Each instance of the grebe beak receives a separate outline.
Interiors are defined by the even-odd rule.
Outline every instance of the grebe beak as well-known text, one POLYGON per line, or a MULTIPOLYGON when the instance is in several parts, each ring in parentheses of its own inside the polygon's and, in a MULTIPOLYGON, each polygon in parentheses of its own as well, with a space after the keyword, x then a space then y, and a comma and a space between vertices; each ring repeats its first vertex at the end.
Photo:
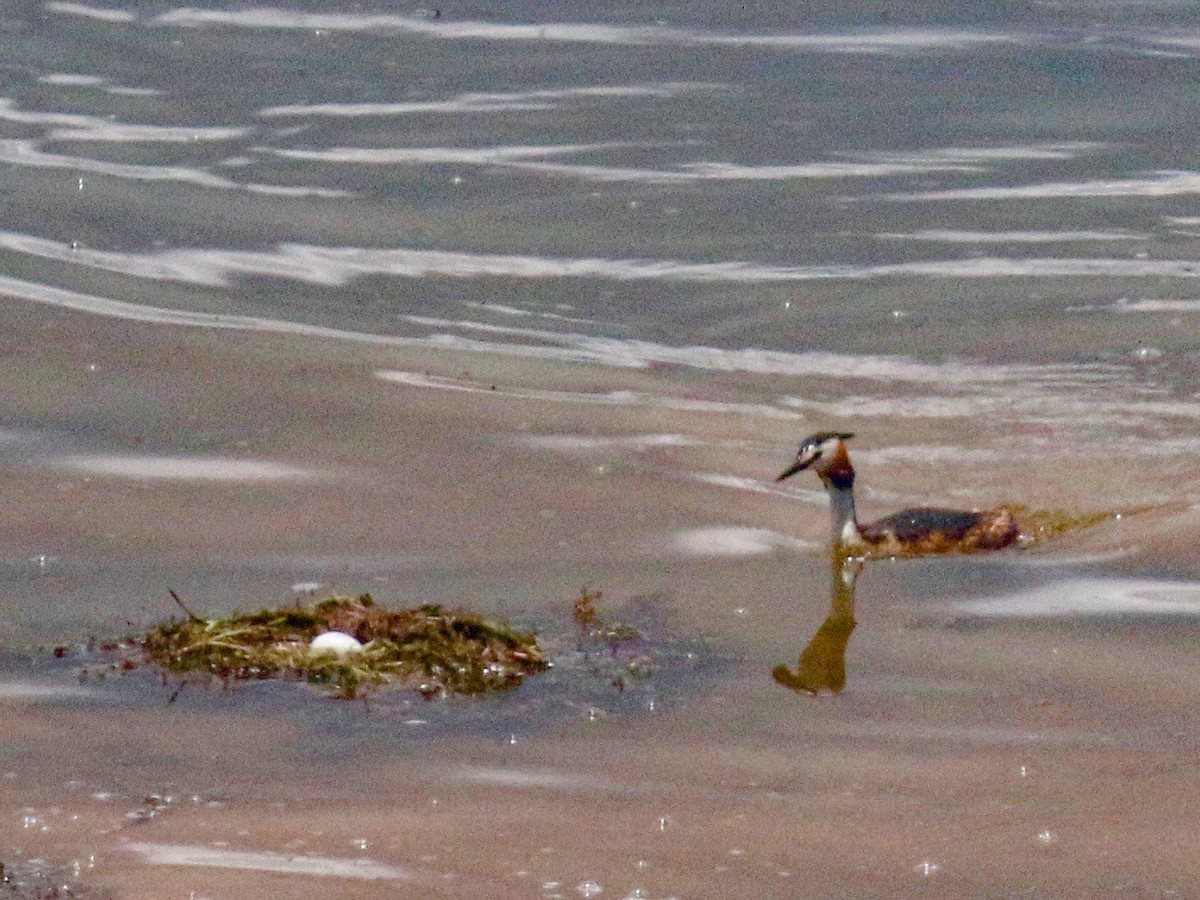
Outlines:
POLYGON ((782 481, 812 465, 821 455, 820 451, 815 451, 802 454, 797 457, 793 464, 777 477, 776 482, 782 481))

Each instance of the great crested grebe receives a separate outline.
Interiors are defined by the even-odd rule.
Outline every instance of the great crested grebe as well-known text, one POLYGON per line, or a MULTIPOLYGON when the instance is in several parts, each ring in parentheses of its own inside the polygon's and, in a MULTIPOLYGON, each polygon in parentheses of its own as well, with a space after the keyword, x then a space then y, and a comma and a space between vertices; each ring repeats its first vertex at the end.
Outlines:
POLYGON ((821 479, 830 495, 832 518, 832 538, 834 545, 851 551, 864 550, 875 556, 912 556, 941 553, 995 550, 1009 546, 1017 540, 1019 531, 1010 511, 1002 507, 982 512, 924 508, 907 509, 864 525, 857 522, 853 492, 855 474, 844 442, 854 436, 850 433, 820 432, 805 439, 801 444, 795 460, 776 480, 781 481, 811 466, 821 479))

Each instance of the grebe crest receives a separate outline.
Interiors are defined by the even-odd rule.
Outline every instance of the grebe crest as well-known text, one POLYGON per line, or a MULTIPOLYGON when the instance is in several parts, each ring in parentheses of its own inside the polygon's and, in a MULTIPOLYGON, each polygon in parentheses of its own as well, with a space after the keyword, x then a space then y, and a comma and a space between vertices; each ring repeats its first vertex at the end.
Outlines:
POLYGON ((853 433, 825 431, 809 436, 801 444, 794 461, 776 480, 781 481, 810 467, 821 479, 831 498, 832 538, 834 545, 850 551, 864 551, 873 556, 908 556, 1001 549, 1015 542, 1020 532, 1010 511, 1003 507, 986 511, 963 511, 924 507, 905 510, 863 525, 859 524, 856 516, 853 491, 855 475, 845 443, 853 433))

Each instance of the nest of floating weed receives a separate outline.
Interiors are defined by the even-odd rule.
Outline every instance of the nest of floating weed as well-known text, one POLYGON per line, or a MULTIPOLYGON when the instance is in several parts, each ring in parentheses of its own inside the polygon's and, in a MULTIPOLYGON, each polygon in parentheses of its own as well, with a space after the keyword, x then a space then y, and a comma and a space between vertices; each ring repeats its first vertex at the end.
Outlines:
POLYGON ((310 608, 286 607, 209 620, 189 612, 186 620, 155 626, 129 643, 144 661, 181 675, 205 675, 225 682, 260 679, 294 679, 332 686, 340 697, 350 700, 372 689, 390 685, 414 687, 427 698, 452 694, 474 695, 511 689, 549 666, 534 635, 470 613, 446 611, 435 605, 396 611, 385 609, 366 594, 356 598, 330 598, 310 608), (341 654, 310 651, 310 644, 317 635, 332 631, 347 633, 362 643, 361 649, 341 654))

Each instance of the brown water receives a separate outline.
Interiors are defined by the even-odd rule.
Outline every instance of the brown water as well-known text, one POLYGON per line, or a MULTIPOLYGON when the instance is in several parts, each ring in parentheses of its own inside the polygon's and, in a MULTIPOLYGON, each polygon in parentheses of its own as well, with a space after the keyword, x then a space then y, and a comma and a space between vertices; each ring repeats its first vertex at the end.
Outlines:
MULTIPOLYGON (((796 660, 829 611, 826 510, 815 481, 776 488, 772 479, 817 420, 769 399, 761 375, 594 366, 311 338, 154 326, 12 304, 4 308, 0 387, 9 425, 0 507, 0 553, 9 564, 0 605, 7 651, 0 701, 0 861, 38 858, 79 871, 78 888, 119 897, 461 897, 1008 896, 1190 896, 1200 891, 1197 768, 1196 564, 1188 539, 1200 519, 1177 456, 1138 455, 1136 464, 1088 447, 1055 456, 1036 428, 955 442, 966 421, 875 415, 856 442, 865 516, 917 498, 984 506, 1000 500, 1074 512, 1145 509, 1027 550, 982 557, 871 563, 858 580, 844 691, 815 697, 781 688, 770 670, 796 660), (301 582, 323 582, 320 592, 370 590, 383 601, 459 603, 537 625, 565 656, 552 691, 532 682, 502 700, 341 704, 299 688, 186 689, 175 702, 144 673, 78 682, 79 657, 55 662, 41 646, 75 642, 172 615, 168 586, 211 612, 281 601, 301 582), (687 646, 695 664, 666 663, 627 697, 571 665, 571 603, 582 584, 604 591, 603 614, 642 616, 662 651, 687 646), (1069 612, 1050 620, 1020 608, 1020 598, 1056 597, 1069 612), (1005 619, 954 605, 981 598, 1018 610, 1005 619), (1116 598, 1099 616, 1085 613, 1105 591, 1116 598)), ((801 395, 806 379, 780 376, 769 385, 775 395, 801 395)))
POLYGON ((1197 689, 1200 368, 1195 10, 1186 4, 787 3, 546 4, 525 0, 431 12, 309 0, 187 5, 49 1, 9 4, 0 21, 0 856, 18 896, 43 896, 64 882, 83 895, 144 898, 379 897, 1200 896, 1197 689), (146 671, 107 673, 87 644, 178 614, 170 589, 207 614, 367 590, 383 602, 462 605, 537 629, 557 665, 506 696, 432 703, 401 693, 345 705, 296 685, 175 686, 146 671), (813 476, 773 482, 806 434, 849 430, 864 519, 922 503, 965 509, 1012 503, 1055 535, 997 555, 868 564, 852 598, 830 590, 827 500, 813 476), (582 587, 602 591, 600 615, 635 626, 646 639, 614 652, 580 647, 571 612, 582 587))

